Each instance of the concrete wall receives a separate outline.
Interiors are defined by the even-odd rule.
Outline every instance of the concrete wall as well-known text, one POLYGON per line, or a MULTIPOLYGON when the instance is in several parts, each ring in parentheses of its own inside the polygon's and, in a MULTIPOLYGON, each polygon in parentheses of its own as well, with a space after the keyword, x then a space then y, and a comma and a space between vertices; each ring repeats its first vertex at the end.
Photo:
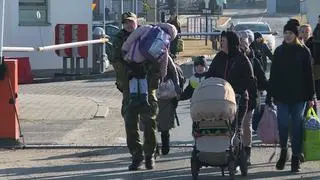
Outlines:
POLYGON ((276 5, 277 1, 275 0, 267 0, 267 10, 268 14, 270 14, 271 15, 276 13, 276 5))
MULTIPOLYGON (((92 12, 91 8, 92 0, 49 0, 49 9, 48 16, 50 25, 44 26, 19 26, 19 11, 18 0, 6 0, 5 25, 5 31, 4 46, 27 46, 36 47, 44 45, 49 45, 54 44, 55 37, 54 34, 54 29, 56 24, 89 24, 89 40, 93 36, 91 35, 92 31, 91 29, 92 23, 92 12)), ((58 57, 53 51, 40 53, 36 52, 18 53, 10 53, 6 52, 4 56, 30 56, 31 66, 33 70, 40 69, 62 69, 62 58, 58 57)), ((92 65, 91 57, 91 47, 89 47, 89 67, 93 66, 92 65)))
POLYGON ((312 26, 313 30, 314 29, 316 25, 318 20, 318 16, 320 15, 320 1, 318 0, 306 0, 306 5, 307 17, 309 22, 312 26))

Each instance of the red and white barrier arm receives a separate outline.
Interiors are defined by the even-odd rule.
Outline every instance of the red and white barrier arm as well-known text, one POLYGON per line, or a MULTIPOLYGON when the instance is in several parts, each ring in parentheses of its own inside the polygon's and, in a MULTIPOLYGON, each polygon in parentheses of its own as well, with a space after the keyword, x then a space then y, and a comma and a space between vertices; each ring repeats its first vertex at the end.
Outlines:
POLYGON ((105 43, 109 41, 107 38, 101 38, 101 39, 85 41, 81 41, 77 42, 69 43, 54 45, 39 47, 35 49, 40 52, 46 51, 50 51, 64 49, 76 47, 86 46, 87 45, 92 44, 105 43))
POLYGON ((6 52, 32 52, 36 50, 36 48, 30 47, 3 47, 3 48, 2 50, 6 52))

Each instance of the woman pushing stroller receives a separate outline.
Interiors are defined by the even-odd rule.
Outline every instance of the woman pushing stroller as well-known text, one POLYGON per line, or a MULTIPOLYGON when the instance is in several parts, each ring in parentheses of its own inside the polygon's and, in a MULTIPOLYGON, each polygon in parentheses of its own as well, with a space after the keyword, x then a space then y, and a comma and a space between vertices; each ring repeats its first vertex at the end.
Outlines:
POLYGON ((238 112, 238 116, 236 117, 239 127, 241 127, 241 124, 246 114, 248 107, 248 102, 249 98, 248 91, 254 84, 255 80, 254 81, 253 69, 251 64, 249 60, 240 50, 240 43, 238 35, 232 31, 224 31, 221 35, 221 50, 215 57, 212 62, 206 75, 206 78, 213 77, 221 78, 227 80, 232 86, 236 94, 240 95, 241 98, 239 99, 238 104, 239 108, 238 112))

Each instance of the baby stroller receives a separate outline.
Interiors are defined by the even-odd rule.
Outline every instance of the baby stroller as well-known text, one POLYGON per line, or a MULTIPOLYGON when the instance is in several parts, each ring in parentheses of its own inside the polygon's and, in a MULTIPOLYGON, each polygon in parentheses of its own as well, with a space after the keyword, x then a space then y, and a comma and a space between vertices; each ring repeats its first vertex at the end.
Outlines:
POLYGON ((193 135, 195 142, 193 148, 191 160, 191 168, 193 179, 197 180, 200 170, 203 166, 207 167, 211 166, 216 167, 221 167, 222 176, 224 176, 226 167, 229 172, 230 179, 234 179, 236 167, 240 166, 241 173, 242 177, 247 175, 248 169, 246 154, 242 142, 240 129, 237 122, 237 103, 241 96, 236 96, 230 84, 225 80, 218 78, 210 78, 203 81, 199 87, 195 90, 192 98, 190 110, 193 123, 193 135))

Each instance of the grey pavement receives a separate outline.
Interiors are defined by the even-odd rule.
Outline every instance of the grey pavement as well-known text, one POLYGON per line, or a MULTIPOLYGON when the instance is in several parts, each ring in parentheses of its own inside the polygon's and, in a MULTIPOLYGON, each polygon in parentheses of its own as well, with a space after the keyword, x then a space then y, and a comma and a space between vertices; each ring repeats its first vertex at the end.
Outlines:
POLYGON ((40 145, 56 144, 75 145, 99 145, 108 144, 107 141, 116 130, 123 125, 120 116, 119 111, 121 103, 121 95, 114 86, 114 78, 107 78, 105 79, 100 79, 47 83, 39 84, 21 85, 19 89, 19 95, 18 99, 19 107, 19 113, 22 125, 22 130, 27 144, 40 145), (115 129, 113 125, 117 125, 115 129))
MULTIPOLYGON (((143 168, 141 171, 133 172, 126 171, 130 162, 130 158, 125 147, 119 147, 117 148, 91 149, 32 149, 11 151, 7 150, 0 151, 0 179, 38 179, 42 180, 53 179, 101 179, 132 180, 141 180, 145 179, 152 180, 168 179, 179 180, 191 180, 190 160, 191 148, 172 148, 170 154, 166 156, 162 156, 156 160, 156 169, 148 171, 143 168)), ((253 148, 253 165, 249 168, 248 177, 242 177, 237 173, 236 179, 280 180, 287 179, 320 179, 320 164, 317 162, 310 162, 302 164, 303 172, 295 174, 290 172, 290 162, 288 162, 286 168, 282 171, 275 171, 275 160, 269 163, 268 159, 274 149, 270 148, 253 148)), ((205 180, 216 179, 224 180, 229 178, 221 176, 220 169, 209 167, 201 169, 199 179, 205 180)))

